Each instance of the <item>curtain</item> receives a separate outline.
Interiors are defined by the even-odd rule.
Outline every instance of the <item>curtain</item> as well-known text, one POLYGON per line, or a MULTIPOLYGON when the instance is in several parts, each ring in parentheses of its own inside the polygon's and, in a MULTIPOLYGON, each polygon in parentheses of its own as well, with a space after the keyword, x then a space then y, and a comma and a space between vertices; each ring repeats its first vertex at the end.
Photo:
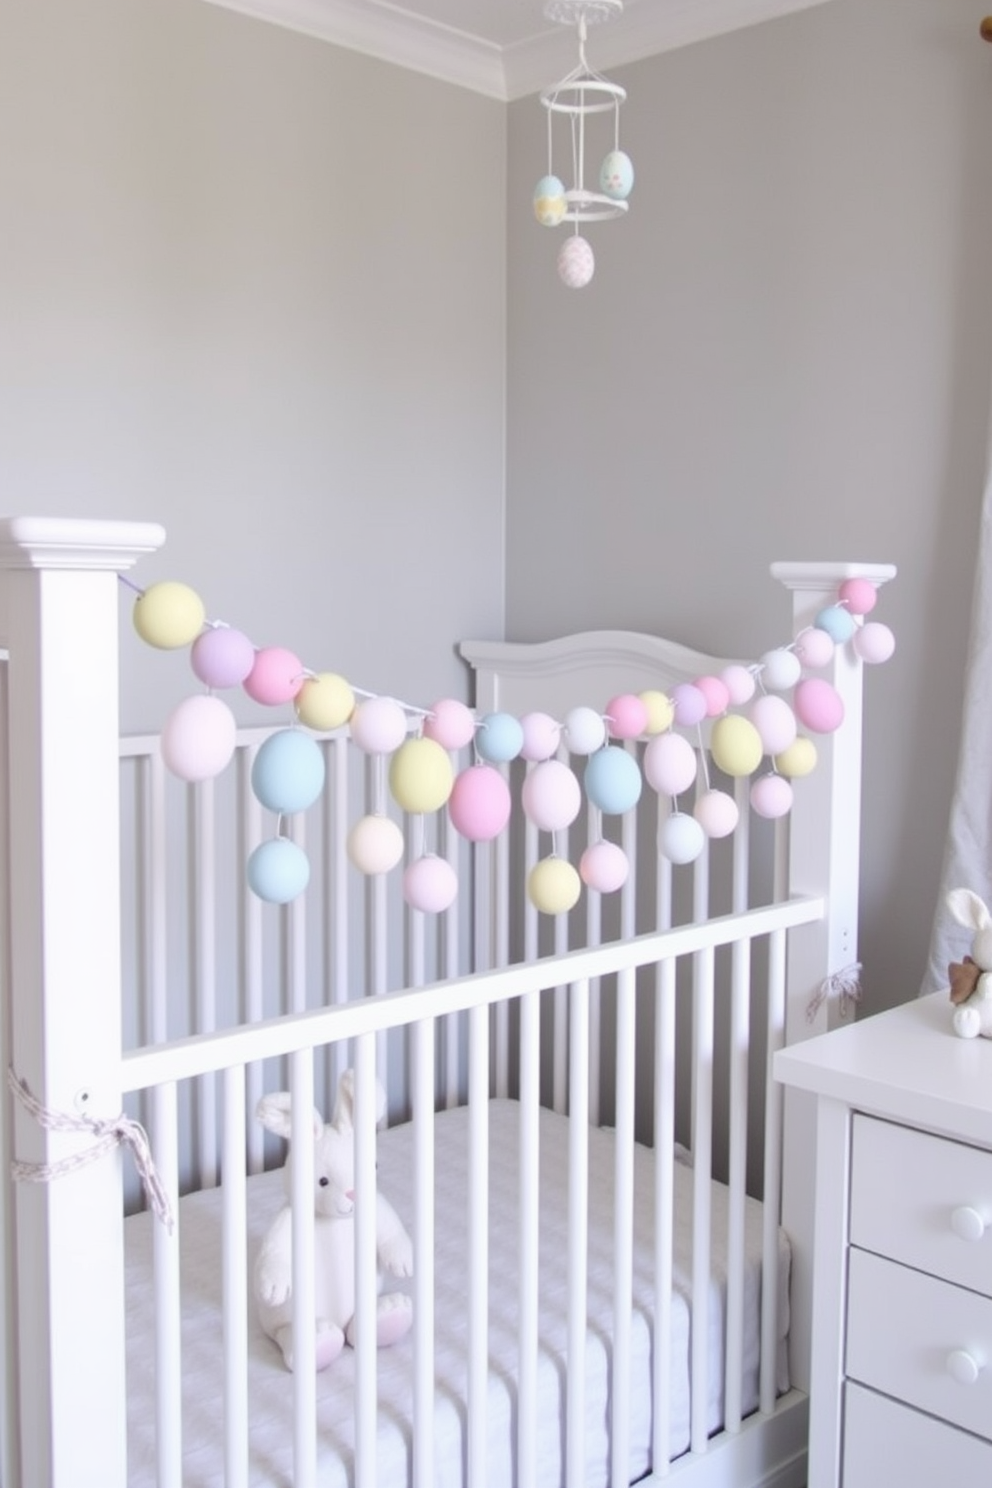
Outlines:
POLYGON ((965 692, 957 772, 926 974, 921 992, 925 994, 948 986, 947 963, 960 959, 970 946, 971 932, 957 925, 945 907, 947 891, 958 886, 970 889, 992 907, 992 671, 992 451, 991 447, 983 501, 966 673, 965 692))

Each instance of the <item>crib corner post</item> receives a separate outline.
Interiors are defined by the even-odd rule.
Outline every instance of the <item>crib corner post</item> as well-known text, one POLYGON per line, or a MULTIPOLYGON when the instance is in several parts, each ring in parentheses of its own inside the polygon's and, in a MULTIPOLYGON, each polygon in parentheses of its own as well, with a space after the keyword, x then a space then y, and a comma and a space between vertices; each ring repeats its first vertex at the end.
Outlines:
MULTIPOLYGON (((13 517, 0 521, 0 644, 8 650, 6 715, 0 731, 7 838, 3 854, 5 953, 3 1000, 4 1060, 42 1108, 72 1117, 115 1118, 121 1108, 118 622, 118 576, 164 541, 163 529, 150 524, 13 517)), ((15 1186, 15 1293, 20 1482, 59 1488, 120 1488, 126 1483, 122 1197, 119 1151, 78 1167, 72 1162, 94 1144, 91 1134, 51 1130, 17 1100, 8 1143, 16 1160, 46 1168, 69 1161, 68 1172, 15 1186)))
MULTIPOLYGON (((813 773, 797 783, 789 840, 788 893, 824 897, 825 918, 789 936, 785 1044, 792 1044, 827 1031, 838 1020, 839 999, 824 994, 831 980, 857 964, 862 758, 863 666, 848 643, 837 646, 829 667, 817 673, 836 687, 844 706, 844 720, 836 733, 816 735, 817 763, 813 773)), ((808 1390, 812 1315, 812 1263, 815 1192, 815 1108, 812 1096, 790 1089, 784 1095, 782 1218, 792 1244, 792 1292, 790 1306, 790 1369, 793 1385, 808 1390)), ((893 565, 834 562, 772 564, 772 575, 792 592, 794 638, 811 626, 820 611, 837 603, 839 586, 847 578, 865 578, 879 587, 895 576, 893 565)))

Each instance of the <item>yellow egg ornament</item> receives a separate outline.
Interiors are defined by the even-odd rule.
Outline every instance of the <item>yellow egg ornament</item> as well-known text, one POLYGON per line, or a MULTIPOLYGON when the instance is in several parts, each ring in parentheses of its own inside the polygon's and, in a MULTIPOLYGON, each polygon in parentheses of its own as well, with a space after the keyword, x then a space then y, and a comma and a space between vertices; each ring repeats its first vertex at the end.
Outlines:
POLYGON ((202 630, 205 620, 205 608, 198 594, 186 584, 176 581, 162 581, 151 585, 136 599, 133 611, 133 623, 138 634, 148 644, 159 649, 177 649, 192 644, 202 630))
POLYGON ((737 714, 729 714, 716 720, 712 728, 710 748, 714 762, 726 775, 737 778, 750 775, 758 766, 763 756, 763 745, 757 729, 747 718, 737 714))
POLYGON ((574 907, 581 894, 581 879, 577 870, 567 860, 553 856, 540 860, 532 869, 527 880, 527 892, 531 902, 539 912, 551 915, 566 913, 574 907))
POLYGON ((638 694, 647 711, 647 721, 646 732, 650 735, 662 734, 673 725, 675 709, 670 698, 660 690, 650 689, 638 694))
POLYGON ((448 800, 454 783, 454 769, 448 752, 434 740, 424 737, 409 738, 396 750, 391 759, 389 770, 389 787, 394 799, 403 810, 412 814, 424 814, 439 810, 448 800))
POLYGON ((774 757, 775 768, 782 775, 792 780, 808 776, 816 767, 818 755, 815 743, 806 736, 799 735, 787 749, 774 757))
POLYGON ((355 694, 345 678, 335 673, 322 672, 307 678, 294 700, 296 714, 302 724, 318 732, 329 732, 341 727, 350 719, 355 706, 355 694))

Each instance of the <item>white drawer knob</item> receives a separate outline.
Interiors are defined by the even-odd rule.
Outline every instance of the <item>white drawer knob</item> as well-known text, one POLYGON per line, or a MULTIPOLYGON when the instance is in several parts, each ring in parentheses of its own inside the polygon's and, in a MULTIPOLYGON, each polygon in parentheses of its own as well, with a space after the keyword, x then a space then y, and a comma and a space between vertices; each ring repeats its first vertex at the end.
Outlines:
POLYGON ((986 1225, 983 1216, 975 1208, 966 1205, 955 1208, 951 1215, 951 1226, 954 1232, 960 1239, 973 1242, 981 1239, 985 1232, 986 1225))
POLYGON ((962 1385, 972 1385, 977 1381, 981 1368, 980 1362, 965 1350, 959 1349, 953 1351, 948 1355, 946 1363, 948 1372, 956 1382, 962 1385))

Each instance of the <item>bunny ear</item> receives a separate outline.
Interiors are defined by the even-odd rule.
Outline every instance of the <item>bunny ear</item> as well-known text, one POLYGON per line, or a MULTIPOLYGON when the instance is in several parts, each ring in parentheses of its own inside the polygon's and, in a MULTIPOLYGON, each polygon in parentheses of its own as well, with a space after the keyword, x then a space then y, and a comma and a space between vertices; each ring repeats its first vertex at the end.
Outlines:
MULTIPOLYGON (((290 1092, 279 1092, 261 1097, 256 1109, 256 1117, 265 1128, 289 1141, 292 1134, 292 1100, 290 1092)), ((319 1112, 314 1109, 313 1118, 313 1132, 316 1141, 323 1132, 323 1120, 319 1112)))
MULTIPOLYGON (((341 1075, 338 1087, 337 1098, 332 1124, 339 1129, 351 1129, 354 1123, 354 1101, 355 1081, 354 1070, 348 1068, 341 1075)), ((386 1112, 386 1095, 380 1079, 376 1078, 375 1083, 376 1126, 381 1122, 386 1112)))
POLYGON ((957 888, 948 892, 945 902, 952 916, 959 924, 976 931, 986 928, 992 923, 992 919, 986 906, 979 896, 969 889, 957 888))

